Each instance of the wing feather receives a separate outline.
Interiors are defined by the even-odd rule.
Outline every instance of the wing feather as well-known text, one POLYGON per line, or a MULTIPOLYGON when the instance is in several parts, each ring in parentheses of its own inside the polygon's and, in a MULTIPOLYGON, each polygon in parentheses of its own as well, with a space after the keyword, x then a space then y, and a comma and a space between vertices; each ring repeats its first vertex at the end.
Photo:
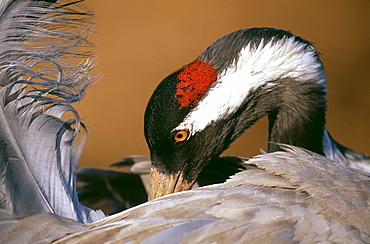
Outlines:
POLYGON ((76 138, 85 136, 86 130, 71 103, 82 100, 86 88, 96 79, 90 73, 94 63, 88 59, 92 54, 90 42, 86 39, 92 31, 92 12, 84 5, 76 1, 65 0, 58 4, 41 1, 7 0, 0 2, 0 82, 2 88, 0 92, 0 169, 3 176, 0 191, 1 205, 0 219, 18 219, 45 212, 50 212, 85 223, 90 223, 105 216, 100 212, 96 212, 83 206, 79 203, 75 188, 74 169, 79 157, 80 147, 76 138))

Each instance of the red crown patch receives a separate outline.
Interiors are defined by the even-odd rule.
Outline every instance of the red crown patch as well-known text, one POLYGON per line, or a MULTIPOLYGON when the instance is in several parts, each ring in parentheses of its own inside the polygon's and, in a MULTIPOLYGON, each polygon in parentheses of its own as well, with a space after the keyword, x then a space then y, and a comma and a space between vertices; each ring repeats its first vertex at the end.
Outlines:
POLYGON ((174 97, 179 100, 178 101, 180 105, 180 110, 184 107, 194 107, 197 103, 203 94, 208 90, 211 85, 217 78, 217 72, 212 65, 207 62, 203 62, 198 60, 196 60, 182 68, 183 70, 178 76, 179 82, 176 87, 177 89, 174 97))

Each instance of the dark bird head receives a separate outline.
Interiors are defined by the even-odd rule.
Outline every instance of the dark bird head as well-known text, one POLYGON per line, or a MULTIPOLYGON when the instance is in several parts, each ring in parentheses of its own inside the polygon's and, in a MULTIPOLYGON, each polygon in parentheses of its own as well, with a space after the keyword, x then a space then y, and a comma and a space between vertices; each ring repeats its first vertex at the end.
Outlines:
MULTIPOLYGON (((204 166, 212 159, 219 156, 229 145, 257 120, 265 115, 269 116, 270 141, 282 142, 305 147, 322 154, 322 133, 325 123, 326 95, 325 75, 317 52, 309 42, 286 31, 272 28, 251 28, 237 31, 220 38, 209 47, 194 61, 166 77, 158 86, 150 99, 145 114, 145 136, 150 150, 152 163, 152 173, 150 199, 174 192, 190 189, 204 166), (309 127, 311 133, 305 133, 309 127)), ((269 147, 270 152, 280 148, 269 147)))

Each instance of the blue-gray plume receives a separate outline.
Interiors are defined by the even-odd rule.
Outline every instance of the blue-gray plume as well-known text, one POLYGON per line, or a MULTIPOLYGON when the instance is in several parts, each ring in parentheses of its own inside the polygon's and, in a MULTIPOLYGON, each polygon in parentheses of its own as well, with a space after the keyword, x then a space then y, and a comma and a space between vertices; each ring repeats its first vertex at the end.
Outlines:
POLYGON ((85 90, 95 79, 90 73, 93 63, 90 59, 92 52, 92 46, 86 39, 92 31, 92 21, 93 15, 89 9, 79 1, 63 0, 56 4, 50 1, 2 0, 0 4, 0 120, 0 171, 3 177, 0 186, 0 220, 18 219, 45 212, 51 212, 84 223, 89 223, 104 217, 101 211, 96 212, 79 204, 75 187, 74 170, 75 164, 79 159, 83 139, 86 135, 86 130, 81 122, 78 113, 70 104, 81 100, 85 90))

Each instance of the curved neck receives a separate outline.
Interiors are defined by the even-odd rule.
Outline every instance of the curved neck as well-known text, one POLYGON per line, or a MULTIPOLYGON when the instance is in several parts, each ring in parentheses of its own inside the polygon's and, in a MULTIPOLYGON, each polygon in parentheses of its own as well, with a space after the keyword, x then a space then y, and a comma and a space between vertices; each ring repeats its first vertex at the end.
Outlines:
MULTIPOLYGON (((325 123, 326 101, 325 97, 326 93, 325 88, 313 82, 296 82, 287 80, 278 83, 274 89, 274 94, 270 94, 278 97, 276 108, 268 113, 269 123, 269 142, 278 142, 299 146, 311 150, 324 156, 323 145, 323 136, 325 129, 325 123)), ((280 150, 279 146, 273 143, 270 143, 268 148, 270 152, 280 150)))

